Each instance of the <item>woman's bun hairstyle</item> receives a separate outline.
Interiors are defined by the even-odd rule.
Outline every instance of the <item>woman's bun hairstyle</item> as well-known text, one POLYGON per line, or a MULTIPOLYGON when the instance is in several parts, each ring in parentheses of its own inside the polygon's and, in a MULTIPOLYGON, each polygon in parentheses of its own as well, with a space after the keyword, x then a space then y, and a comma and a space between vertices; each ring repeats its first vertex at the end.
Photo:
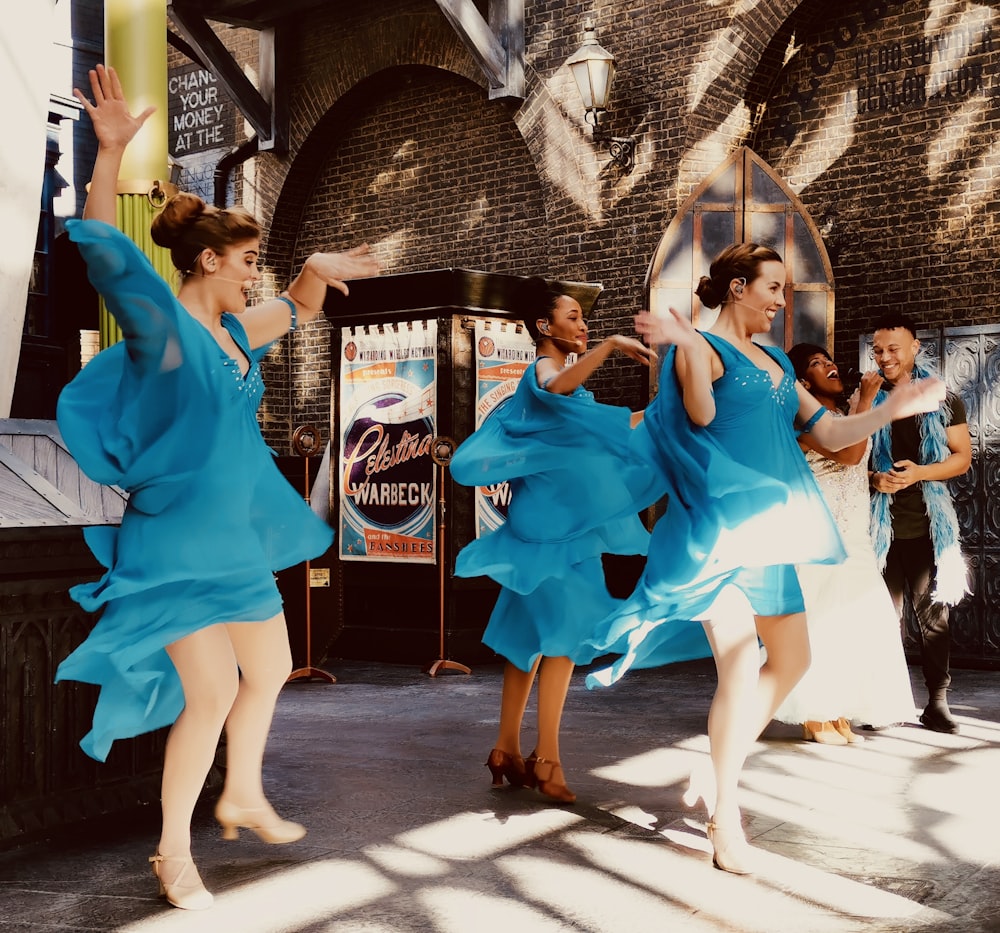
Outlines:
POLYGON ((770 261, 782 262, 780 255, 772 248, 751 242, 732 245, 723 250, 711 264, 709 276, 702 276, 694 292, 705 307, 711 309, 717 307, 726 301, 732 280, 738 278, 749 284, 758 276, 760 264, 770 261))
POLYGON ((514 297, 514 306, 532 339, 536 343, 546 335, 539 333, 537 325, 539 319, 552 320, 553 310, 558 299, 564 292, 540 276, 532 276, 520 281, 516 287, 514 297))
POLYGON ((151 236, 155 243, 170 250, 174 266, 184 275, 194 272, 199 255, 207 248, 221 255, 236 243, 259 238, 261 234, 260 226, 250 213, 241 207, 222 209, 209 205, 201 198, 189 192, 180 192, 168 199, 151 223, 151 236))
MULTIPOLYGON (((695 290, 695 293, 704 307, 711 309, 719 306, 725 297, 725 293, 719 294, 718 290, 710 277, 706 276, 702 276, 695 290)), ((728 282, 726 287, 728 290, 728 282)))

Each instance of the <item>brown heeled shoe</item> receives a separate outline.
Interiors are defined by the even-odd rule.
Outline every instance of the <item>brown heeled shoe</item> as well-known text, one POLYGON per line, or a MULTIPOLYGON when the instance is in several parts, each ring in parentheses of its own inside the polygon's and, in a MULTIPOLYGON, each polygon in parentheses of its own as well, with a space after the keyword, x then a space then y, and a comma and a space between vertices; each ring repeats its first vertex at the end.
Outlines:
POLYGON ((844 737, 849 744, 861 743, 865 741, 864 737, 856 733, 852 730, 850 722, 844 717, 840 717, 833 723, 836 731, 844 737))
POLYGON ((193 910, 202 910, 210 908, 214 901, 213 895, 206 890, 190 856, 163 856, 158 852, 148 859, 152 866, 152 870, 158 881, 160 896, 165 897, 170 904, 180 909, 193 910), (173 877, 169 881, 164 878, 163 867, 166 863, 171 866, 169 872, 173 877))
POLYGON ((535 787, 544 795, 559 803, 572 804, 577 800, 576 796, 565 783, 563 770, 560 762, 538 757, 533 753, 525 762, 528 781, 528 786, 535 787), (538 770, 547 768, 548 777, 542 777, 538 770), (563 779, 557 781, 557 775, 563 779))
POLYGON ((803 738, 822 744, 833 745, 848 745, 848 740, 836 728, 832 721, 821 722, 815 721, 808 721, 803 724, 803 738))
POLYGON ((489 769, 492 776, 492 788, 499 788, 503 786, 504 777, 512 787, 519 788, 526 785, 526 768, 524 759, 519 755, 513 755, 495 747, 491 751, 485 764, 489 769))

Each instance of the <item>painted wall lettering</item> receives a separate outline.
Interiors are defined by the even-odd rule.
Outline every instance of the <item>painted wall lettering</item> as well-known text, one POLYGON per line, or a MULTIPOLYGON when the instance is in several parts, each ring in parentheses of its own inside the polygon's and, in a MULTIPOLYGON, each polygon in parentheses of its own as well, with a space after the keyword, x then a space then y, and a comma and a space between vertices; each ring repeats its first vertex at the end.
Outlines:
POLYGON ((178 159, 193 153, 232 145, 234 134, 234 106, 219 86, 215 76, 210 71, 194 66, 173 70, 168 77, 169 120, 169 145, 171 154, 178 159))
POLYGON ((994 45, 993 28, 987 21, 949 28, 932 35, 921 35, 876 45, 863 44, 873 27, 896 7, 901 7, 904 0, 862 0, 830 25, 813 46, 803 48, 791 64, 791 74, 774 106, 777 133, 790 145, 795 140, 800 122, 817 117, 815 103, 828 75, 838 66, 842 69, 848 61, 856 84, 848 106, 851 119, 955 103, 976 94, 987 94, 994 45))

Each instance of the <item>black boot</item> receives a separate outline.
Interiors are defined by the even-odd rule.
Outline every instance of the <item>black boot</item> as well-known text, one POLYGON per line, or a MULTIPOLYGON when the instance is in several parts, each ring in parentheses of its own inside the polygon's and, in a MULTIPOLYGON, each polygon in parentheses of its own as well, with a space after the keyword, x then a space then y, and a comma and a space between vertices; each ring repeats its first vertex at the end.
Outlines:
POLYGON ((919 718, 922 725, 929 730, 949 734, 955 734, 959 732, 958 724, 951 715, 946 698, 942 695, 933 695, 919 718))

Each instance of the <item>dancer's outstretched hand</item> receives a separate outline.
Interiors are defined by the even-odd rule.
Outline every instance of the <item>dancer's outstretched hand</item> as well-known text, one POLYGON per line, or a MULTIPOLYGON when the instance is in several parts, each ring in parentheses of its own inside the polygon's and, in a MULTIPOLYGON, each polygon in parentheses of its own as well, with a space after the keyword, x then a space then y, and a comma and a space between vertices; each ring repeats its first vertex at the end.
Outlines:
POLYGON ((691 347, 702 338, 688 319, 674 308, 669 308, 666 316, 655 315, 650 312, 642 312, 635 317, 636 329, 646 343, 652 346, 664 344, 671 344, 681 347, 691 347))
POLYGON ((90 117, 100 148, 123 150, 155 110, 151 105, 136 117, 131 114, 117 73, 113 67, 99 64, 88 73, 94 102, 90 102, 79 89, 74 88, 73 93, 90 117))
POLYGON ((896 386, 890 394, 885 404, 891 406, 892 420, 897 420, 918 413, 936 411, 946 396, 946 387, 944 382, 934 376, 930 378, 919 379, 896 386))
POLYGON ((317 253, 310 257, 309 270, 316 275, 327 285, 347 295, 349 290, 345 280, 363 278, 378 275, 379 267, 377 258, 367 243, 342 252, 317 253))
POLYGON ((614 347, 626 355, 648 366, 652 361, 657 359, 657 355, 654 349, 633 338, 617 334, 608 339, 613 343, 614 347))

